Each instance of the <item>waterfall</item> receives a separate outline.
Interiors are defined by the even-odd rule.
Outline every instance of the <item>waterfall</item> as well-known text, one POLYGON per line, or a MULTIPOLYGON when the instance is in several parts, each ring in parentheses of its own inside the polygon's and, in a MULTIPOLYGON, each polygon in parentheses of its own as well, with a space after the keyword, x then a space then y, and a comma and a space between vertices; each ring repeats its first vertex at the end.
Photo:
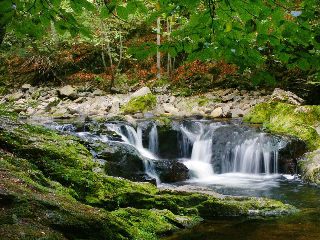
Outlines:
POLYGON ((146 174, 152 178, 156 179, 157 185, 161 183, 161 182, 155 170, 153 162, 149 159, 158 160, 158 157, 155 155, 158 148, 158 135, 156 125, 152 128, 149 134, 150 138, 149 142, 149 149, 143 148, 142 137, 142 128, 138 125, 136 131, 132 126, 120 124, 107 124, 108 129, 115 132, 119 134, 125 143, 132 145, 139 151, 144 158, 144 165, 146 174), (151 145, 150 143, 151 140, 151 145))
POLYGON ((157 155, 159 150, 158 151, 159 147, 158 133, 156 124, 153 124, 153 125, 150 132, 149 133, 149 145, 148 149, 153 153, 157 155))
MULTIPOLYGON (((182 143, 185 143, 189 145, 189 142, 193 143, 192 149, 191 156, 190 160, 185 161, 184 163, 188 168, 188 169, 192 171, 196 178, 204 179, 213 175, 214 173, 211 163, 212 149, 212 141, 211 137, 212 133, 212 128, 206 126, 197 122, 198 128, 193 132, 189 130, 183 126, 181 126, 181 130, 183 134, 183 139, 182 143)), ((186 146, 182 149, 187 149, 188 146, 186 146)), ((184 151, 187 152, 187 150, 184 151)))
POLYGON ((179 142, 186 145, 181 147, 183 155, 184 163, 191 171, 195 178, 202 179, 212 177, 215 173, 213 166, 218 166, 217 172, 222 174, 229 173, 254 174, 261 174, 270 175, 278 172, 278 150, 279 146, 275 143, 263 133, 258 133, 253 129, 241 132, 233 132, 228 135, 228 141, 225 142, 221 135, 226 133, 228 125, 224 125, 218 122, 209 124, 205 122, 188 122, 186 127, 184 123, 180 124, 180 130, 182 134, 182 140, 179 142), (188 155, 188 149, 191 145, 191 155, 188 155), (214 140, 216 145, 212 145, 214 140), (220 147, 220 151, 216 147, 220 147), (218 129, 221 131, 216 131, 218 129))
POLYGON ((228 151, 230 144, 229 142, 227 146, 226 150, 222 157, 222 173, 235 172, 243 173, 260 174, 262 173, 267 175, 278 172, 278 149, 277 145, 273 144, 270 139, 266 139, 265 134, 261 133, 257 137, 250 139, 245 139, 242 143, 238 144, 232 148, 228 151))

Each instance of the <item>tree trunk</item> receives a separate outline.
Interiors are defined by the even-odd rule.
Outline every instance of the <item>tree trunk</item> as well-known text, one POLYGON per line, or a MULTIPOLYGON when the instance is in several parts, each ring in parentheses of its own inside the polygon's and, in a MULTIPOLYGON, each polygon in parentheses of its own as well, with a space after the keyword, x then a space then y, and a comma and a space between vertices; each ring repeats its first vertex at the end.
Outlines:
MULTIPOLYGON (((172 79, 170 78, 172 70, 172 59, 169 53, 168 52, 167 61, 167 74, 168 80, 172 79)), ((171 19, 167 18, 167 35, 168 33, 167 38, 168 42, 170 42, 171 38, 170 40, 170 34, 172 29, 171 22, 172 16, 171 19)))
MULTIPOLYGON (((157 51, 157 79, 160 80, 161 78, 161 57, 159 49, 157 51)), ((157 43, 158 49, 161 43, 160 34, 160 16, 157 20, 157 43)))
MULTIPOLYGON (((1 25, 0 23, 0 47, 2 43, 6 34, 6 25, 1 25)), ((1 16, 0 18, 1 20, 1 16)))

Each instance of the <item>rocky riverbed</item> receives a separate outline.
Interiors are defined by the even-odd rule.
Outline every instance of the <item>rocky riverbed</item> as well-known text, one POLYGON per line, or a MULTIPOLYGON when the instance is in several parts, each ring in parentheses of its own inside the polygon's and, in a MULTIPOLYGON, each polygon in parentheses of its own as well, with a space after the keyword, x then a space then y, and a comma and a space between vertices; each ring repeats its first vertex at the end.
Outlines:
POLYGON ((13 109, 22 116, 63 118, 80 116, 101 117, 111 117, 117 115, 129 114, 135 118, 139 118, 157 116, 165 116, 188 117, 194 115, 204 116, 214 118, 235 118, 242 117, 248 113, 252 107, 262 102, 266 102, 272 97, 263 92, 255 91, 241 91, 234 89, 219 90, 199 96, 183 97, 173 95, 169 92, 153 94, 151 90, 147 87, 143 87, 135 92, 127 94, 105 94, 102 90, 80 87, 73 87, 69 85, 57 89, 53 88, 32 87, 30 84, 24 84, 22 88, 7 95, 3 96, 0 100, 1 105, 7 103, 12 105, 13 109))

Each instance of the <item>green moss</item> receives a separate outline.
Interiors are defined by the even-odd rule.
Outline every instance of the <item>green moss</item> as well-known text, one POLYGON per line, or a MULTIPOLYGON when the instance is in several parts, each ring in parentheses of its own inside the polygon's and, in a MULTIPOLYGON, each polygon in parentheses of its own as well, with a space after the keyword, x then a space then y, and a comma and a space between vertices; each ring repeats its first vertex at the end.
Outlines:
POLYGON ((152 109, 156 104, 156 97, 152 94, 149 93, 149 94, 131 99, 122 109, 126 114, 130 114, 141 111, 144 112, 146 112, 152 109))
POLYGON ((260 103, 254 107, 249 114, 244 117, 244 121, 252 123, 264 123, 264 127, 274 132, 283 133, 293 135, 306 141, 307 144, 310 149, 314 149, 320 147, 319 135, 316 130, 316 128, 320 121, 320 110, 318 106, 299 106, 282 103, 260 103))

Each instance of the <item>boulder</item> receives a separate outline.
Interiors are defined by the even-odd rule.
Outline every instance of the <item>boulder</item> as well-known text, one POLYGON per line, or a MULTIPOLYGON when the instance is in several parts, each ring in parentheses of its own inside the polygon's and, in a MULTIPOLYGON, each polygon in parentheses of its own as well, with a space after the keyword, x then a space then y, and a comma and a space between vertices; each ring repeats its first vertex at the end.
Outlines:
POLYGON ((144 96, 152 92, 150 90, 148 87, 144 87, 140 89, 132 94, 130 98, 132 99, 137 97, 144 96))
POLYGON ((144 161, 146 161, 143 157, 134 146, 118 142, 108 142, 106 143, 96 142, 89 145, 92 150, 93 156, 97 159, 102 159, 104 163, 105 167, 106 174, 111 176, 122 177, 134 181, 145 181, 148 177, 145 173, 144 161))
POLYGON ((291 104, 296 105, 300 105, 304 103, 304 100, 293 93, 289 91, 285 91, 281 89, 277 88, 276 87, 268 102, 279 102, 291 104))
POLYGON ((165 103, 164 105, 163 103, 163 106, 165 113, 173 116, 178 116, 179 114, 179 109, 175 108, 172 104, 165 103))
POLYGON ((92 93, 94 97, 95 96, 100 96, 104 95, 104 92, 102 90, 98 89, 97 89, 92 93))
POLYGON ((223 111, 224 110, 220 107, 219 107, 215 109, 211 112, 211 117, 216 118, 222 117, 223 111))
POLYGON ((189 171, 187 167, 182 163, 178 161, 174 160, 156 160, 155 162, 154 160, 155 170, 163 184, 164 183, 173 183, 183 181, 189 179, 189 171))
POLYGON ((21 88, 22 92, 23 90, 24 92, 29 90, 32 86, 29 84, 23 84, 21 88))
POLYGON ((63 97, 62 98, 66 97, 72 99, 76 99, 77 97, 77 90, 71 86, 70 85, 66 85, 68 86, 65 86, 59 89, 58 92, 59 97, 63 97))

